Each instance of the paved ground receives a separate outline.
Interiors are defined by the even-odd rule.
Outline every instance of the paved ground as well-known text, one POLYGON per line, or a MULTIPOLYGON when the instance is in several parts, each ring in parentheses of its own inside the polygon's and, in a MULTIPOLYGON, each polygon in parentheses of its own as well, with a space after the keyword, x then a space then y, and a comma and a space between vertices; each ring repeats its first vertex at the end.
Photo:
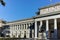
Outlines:
POLYGON ((60 39, 41 39, 29 38, 25 39, 17 38, 0 38, 0 40, 60 40, 60 39))
POLYGON ((60 40, 60 39, 41 39, 29 38, 25 39, 17 38, 4 38, 0 39, 1 40, 60 40))
POLYGON ((10 39, 13 40, 60 40, 60 39, 35 39, 31 38, 29 39, 22 39, 16 38, 18 39, 10 39))

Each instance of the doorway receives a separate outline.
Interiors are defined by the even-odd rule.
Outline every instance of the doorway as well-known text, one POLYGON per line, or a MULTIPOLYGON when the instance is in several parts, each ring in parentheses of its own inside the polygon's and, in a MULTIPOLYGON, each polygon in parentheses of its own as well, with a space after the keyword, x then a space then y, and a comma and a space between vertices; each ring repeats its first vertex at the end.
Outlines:
POLYGON ((58 19, 57 20, 57 36, 60 40, 60 18, 58 19))

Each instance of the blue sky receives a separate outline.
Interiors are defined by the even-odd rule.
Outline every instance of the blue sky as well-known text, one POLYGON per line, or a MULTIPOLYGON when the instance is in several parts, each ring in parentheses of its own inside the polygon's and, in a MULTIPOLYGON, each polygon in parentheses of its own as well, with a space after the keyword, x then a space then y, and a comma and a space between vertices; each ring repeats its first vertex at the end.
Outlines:
POLYGON ((40 9, 43 5, 44 6, 55 3, 60 2, 60 0, 52 0, 50 3, 50 0, 3 0, 6 2, 6 6, 5 7, 0 4, 0 19, 2 19, 8 21, 21 20, 22 19, 29 18, 36 15, 35 12, 37 12, 39 7, 40 9))

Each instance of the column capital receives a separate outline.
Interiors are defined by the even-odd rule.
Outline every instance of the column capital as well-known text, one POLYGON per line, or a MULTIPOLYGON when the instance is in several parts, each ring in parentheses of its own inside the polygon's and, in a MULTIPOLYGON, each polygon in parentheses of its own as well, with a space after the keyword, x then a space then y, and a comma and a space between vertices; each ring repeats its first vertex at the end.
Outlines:
POLYGON ((57 18, 54 18, 54 20, 57 20, 57 18))
POLYGON ((49 19, 46 19, 47 22, 49 19))

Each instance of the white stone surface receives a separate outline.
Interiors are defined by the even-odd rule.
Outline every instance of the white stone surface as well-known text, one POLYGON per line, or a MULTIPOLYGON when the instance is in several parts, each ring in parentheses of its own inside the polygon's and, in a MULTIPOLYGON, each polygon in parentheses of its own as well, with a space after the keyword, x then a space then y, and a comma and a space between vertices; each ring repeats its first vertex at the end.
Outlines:
POLYGON ((53 12, 60 11, 60 5, 56 5, 56 6, 45 8, 40 10, 40 14, 45 14, 53 12))

